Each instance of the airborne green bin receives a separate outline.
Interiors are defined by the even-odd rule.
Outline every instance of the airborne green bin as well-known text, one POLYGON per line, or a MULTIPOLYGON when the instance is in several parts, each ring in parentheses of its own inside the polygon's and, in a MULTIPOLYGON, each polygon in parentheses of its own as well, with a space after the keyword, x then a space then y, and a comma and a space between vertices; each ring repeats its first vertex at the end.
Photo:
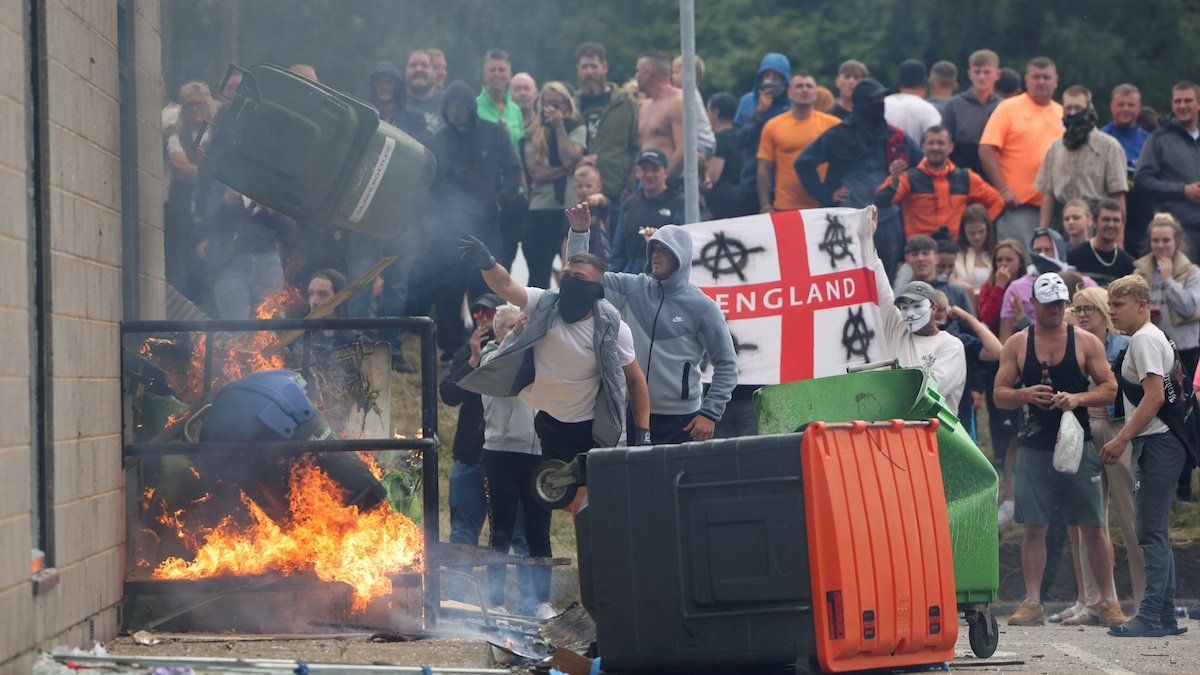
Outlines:
POLYGON ((242 79, 232 99, 224 106, 211 126, 210 139, 203 151, 203 165, 214 178, 253 200, 317 229, 334 224, 381 238, 396 237, 416 220, 436 167, 432 152, 397 128, 380 121, 377 111, 365 103, 275 65, 263 64, 244 69, 232 67, 229 74, 241 73, 242 79))
POLYGON ((827 422, 939 419, 937 437, 950 525, 958 603, 972 607, 996 601, 999 582, 997 503, 998 477, 996 471, 949 409, 926 372, 919 368, 869 371, 760 388, 754 396, 760 434, 792 433, 805 424, 817 421, 827 422))

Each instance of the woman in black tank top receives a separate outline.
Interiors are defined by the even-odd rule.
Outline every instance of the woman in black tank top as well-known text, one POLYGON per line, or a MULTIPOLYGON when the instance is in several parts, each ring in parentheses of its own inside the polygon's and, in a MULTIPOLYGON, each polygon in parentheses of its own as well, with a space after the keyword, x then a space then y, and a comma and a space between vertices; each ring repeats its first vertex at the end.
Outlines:
MULTIPOLYGON (((1064 357, 1059 363, 1052 365, 1045 364, 1037 356, 1035 344, 1035 328, 1032 324, 1028 329, 1026 353, 1021 373, 1021 385, 1027 387, 1048 383, 1056 392, 1085 393, 1089 387, 1089 377, 1080 369, 1075 350, 1075 326, 1067 325, 1067 341, 1064 357)), ((1031 403, 1024 406, 1019 436, 1021 446, 1053 451, 1063 411, 1051 408, 1045 408, 1031 403)), ((1073 411, 1083 429, 1085 441, 1091 441, 1090 427, 1086 407, 1081 406, 1073 411)))

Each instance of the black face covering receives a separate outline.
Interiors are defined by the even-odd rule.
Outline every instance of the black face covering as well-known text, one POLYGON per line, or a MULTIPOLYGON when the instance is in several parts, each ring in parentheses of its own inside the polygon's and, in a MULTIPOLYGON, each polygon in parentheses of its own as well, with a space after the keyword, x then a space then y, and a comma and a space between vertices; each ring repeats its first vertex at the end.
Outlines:
POLYGON ((860 104, 856 101, 855 103, 854 112, 861 123, 869 129, 877 129, 886 125, 885 114, 885 106, 884 101, 876 98, 864 101, 860 104))
POLYGON ((595 302, 603 297, 603 287, 601 283, 587 281, 572 276, 564 275, 560 283, 558 311, 563 320, 567 323, 574 323, 584 318, 593 310, 595 302))
POLYGON ((891 132, 884 115, 885 105, 883 99, 888 90, 875 80, 868 78, 857 83, 852 96, 853 110, 850 117, 844 122, 827 131, 830 154, 837 160, 847 163, 857 161, 869 153, 880 149, 890 136, 891 132))
POLYGON ((1089 105, 1087 109, 1078 113, 1065 115, 1063 119, 1065 129, 1063 137, 1064 145, 1069 149, 1074 150, 1080 148, 1086 143, 1091 131, 1095 128, 1098 116, 1093 107, 1089 105))

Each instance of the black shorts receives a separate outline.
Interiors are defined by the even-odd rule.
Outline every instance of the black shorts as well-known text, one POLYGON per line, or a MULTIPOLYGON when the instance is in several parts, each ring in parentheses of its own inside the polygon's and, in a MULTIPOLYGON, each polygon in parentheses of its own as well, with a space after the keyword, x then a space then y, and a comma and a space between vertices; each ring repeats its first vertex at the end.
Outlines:
POLYGON ((569 462, 579 454, 588 452, 594 445, 592 437, 593 420, 569 423, 560 421, 543 411, 539 411, 535 417, 535 431, 541 443, 542 456, 547 459, 557 459, 569 462))

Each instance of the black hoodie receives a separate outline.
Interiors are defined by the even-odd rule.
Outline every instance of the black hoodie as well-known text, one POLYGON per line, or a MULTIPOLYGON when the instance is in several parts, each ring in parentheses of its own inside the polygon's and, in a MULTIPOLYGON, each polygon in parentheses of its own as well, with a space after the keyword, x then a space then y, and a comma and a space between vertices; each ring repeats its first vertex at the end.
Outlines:
POLYGON ((380 61, 373 69, 368 79, 368 89, 367 102, 380 111, 380 120, 399 128, 423 143, 429 140, 425 128, 423 116, 408 110, 406 106, 406 88, 401 72, 395 64, 389 61, 380 61), (393 106, 384 106, 383 102, 375 97, 375 82, 381 78, 391 78, 394 83, 393 106))
POLYGON ((441 111, 445 126, 434 135, 429 145, 438 163, 429 206, 433 211, 430 220, 434 229, 433 236, 458 238, 463 233, 473 234, 494 248, 499 246, 498 223, 499 205, 509 203, 519 198, 521 168, 507 132, 498 124, 478 119, 475 96, 463 82, 455 81, 445 90, 441 111), (469 113, 469 123, 461 131, 448 121, 447 109, 456 102, 461 103, 469 113))

